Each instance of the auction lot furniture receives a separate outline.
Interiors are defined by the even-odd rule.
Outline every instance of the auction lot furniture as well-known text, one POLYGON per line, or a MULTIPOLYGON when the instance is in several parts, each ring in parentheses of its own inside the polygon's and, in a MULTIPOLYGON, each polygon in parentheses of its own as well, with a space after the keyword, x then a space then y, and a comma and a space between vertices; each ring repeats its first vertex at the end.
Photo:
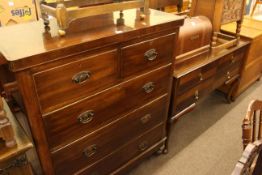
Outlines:
POLYGON ((136 17, 141 15, 138 9, 124 11, 125 23, 121 26, 117 26, 113 23, 118 19, 119 13, 105 15, 101 18, 97 17, 93 21, 88 20, 75 28, 71 25, 71 30, 63 37, 59 37, 56 21, 50 21, 50 32, 45 31, 42 21, 23 25, 0 29, 0 36, 1 40, 0 51, 15 76, 27 113, 29 121, 44 173, 50 175, 86 174, 91 175, 123 174, 146 157, 153 153, 163 149, 167 137, 166 128, 172 85, 173 61, 175 44, 179 27, 183 24, 183 18, 155 10, 150 10, 150 14, 142 21, 136 17), (92 26, 87 31, 83 28, 92 26), (100 27, 95 27, 98 22, 100 27), (107 22, 112 20, 112 24, 107 22))
POLYGON ((199 55, 196 55, 190 59, 175 64, 175 69, 173 75, 174 79, 173 86, 173 91, 170 108, 168 129, 170 130, 172 126, 176 121, 187 113, 193 110, 197 105, 198 101, 202 99, 206 95, 218 88, 222 88, 226 93, 226 97, 229 102, 232 100, 241 76, 241 71, 246 58, 246 55, 249 44, 249 42, 241 42, 237 47, 233 47, 225 50, 216 55, 211 54, 211 52, 206 52, 199 55))
MULTIPOLYGON (((33 172, 30 164, 27 160, 25 153, 34 146, 27 136, 22 128, 18 123, 11 112, 7 104, 4 99, 0 97, 0 115, 5 113, 6 119, 8 121, 10 129, 6 130, 5 131, 1 130, 1 135, 4 131, 6 133, 3 135, 8 135, 13 139, 11 139, 14 144, 10 144, 6 146, 4 142, 1 139, 0 144, 0 174, 3 175, 7 174, 10 175, 33 175, 33 172)), ((2 125, 2 120, 1 123, 2 125)))
MULTIPOLYGON (((241 33, 240 32, 242 40, 250 41, 251 43, 250 49, 248 51, 248 56, 243 69, 241 80, 240 84, 235 95, 235 97, 239 95, 249 87, 255 82, 260 79, 260 78, 262 74, 262 27, 262 21, 255 20, 249 17, 250 16, 245 16, 243 21, 241 33)), ((223 32, 232 33, 236 30, 234 24, 230 24, 222 26, 222 28, 223 32)))

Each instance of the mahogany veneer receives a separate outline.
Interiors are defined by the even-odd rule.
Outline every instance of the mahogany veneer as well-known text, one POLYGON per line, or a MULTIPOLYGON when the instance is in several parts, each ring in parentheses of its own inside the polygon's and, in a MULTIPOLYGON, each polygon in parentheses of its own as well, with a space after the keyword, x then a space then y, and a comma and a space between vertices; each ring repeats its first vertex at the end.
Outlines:
POLYGON ((0 29, 0 50, 4 59, 9 65, 10 71, 14 72, 18 86, 24 102, 32 132, 44 172, 49 175, 58 174, 86 174, 91 175, 123 174, 146 157, 159 150, 163 150, 166 138, 166 124, 171 93, 174 50, 179 28, 183 23, 183 18, 155 10, 150 10, 150 15, 142 21, 139 20, 139 10, 124 10, 125 24, 121 26, 115 25, 119 12, 95 18, 99 23, 99 27, 95 27, 97 22, 84 22, 75 27, 70 29, 65 37, 59 37, 57 31, 57 24, 51 20, 51 29, 48 33, 44 31, 42 22, 36 22, 0 29))

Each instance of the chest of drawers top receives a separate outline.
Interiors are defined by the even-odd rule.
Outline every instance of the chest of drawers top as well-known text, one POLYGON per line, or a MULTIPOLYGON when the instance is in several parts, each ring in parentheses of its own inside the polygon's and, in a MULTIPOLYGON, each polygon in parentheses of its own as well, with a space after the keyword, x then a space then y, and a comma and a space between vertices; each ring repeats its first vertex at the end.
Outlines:
POLYGON ((28 68, 48 62, 66 57, 73 54, 105 46, 116 45, 134 39, 138 39, 145 36, 152 35, 154 33, 158 33, 164 30, 171 30, 177 28, 183 24, 183 18, 170 14, 154 10, 150 10, 150 13, 143 21, 138 18, 140 12, 135 9, 130 10, 124 11, 124 16, 125 24, 121 26, 117 26, 115 23, 119 17, 119 11, 112 14, 106 15, 107 20, 112 22, 105 25, 101 25, 105 20, 98 17, 94 18, 94 20, 80 23, 70 32, 64 37, 59 37, 57 33, 57 25, 55 20, 51 20, 50 25, 50 31, 46 34, 42 20, 41 21, 23 24, 0 29, 0 57, 10 64, 11 69, 14 71, 22 70, 28 68), (93 22, 93 25, 98 24, 97 27, 90 28, 86 30, 83 29, 85 25, 92 25, 93 22))

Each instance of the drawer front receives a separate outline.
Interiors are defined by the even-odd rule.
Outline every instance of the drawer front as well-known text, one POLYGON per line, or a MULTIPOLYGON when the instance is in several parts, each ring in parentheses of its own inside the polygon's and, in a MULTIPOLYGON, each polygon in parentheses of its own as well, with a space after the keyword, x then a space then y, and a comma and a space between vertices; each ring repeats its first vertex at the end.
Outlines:
POLYGON ((128 77, 137 73, 149 70, 158 67, 159 65, 163 65, 172 62, 175 38, 176 34, 169 34, 171 35, 164 36, 133 45, 125 47, 121 49, 121 57, 123 62, 122 77, 128 77))
POLYGON ((232 67, 233 67, 242 63, 243 61, 244 56, 244 52, 241 50, 239 51, 235 51, 234 53, 226 55, 226 56, 220 59, 219 64, 218 70, 221 71, 225 71, 231 68, 232 67))
POLYGON ((150 150, 155 146, 153 145, 160 142, 164 139, 163 125, 161 125, 151 130, 142 136, 121 147, 115 152, 110 155, 110 156, 106 157, 95 164, 91 166, 85 168, 76 173, 78 175, 107 175, 124 165, 129 161, 134 158, 150 150))
POLYGON ((57 174, 63 174, 62 172, 66 172, 65 174, 71 174, 76 171, 94 163, 111 153, 115 151, 120 147, 125 144, 130 140, 132 140, 141 135, 145 132, 156 126, 161 124, 163 131, 164 129, 162 124, 166 121, 164 119, 167 115, 165 107, 158 107, 162 102, 157 102, 147 106, 146 107, 131 114, 117 122, 90 135, 82 139, 63 149, 57 151, 52 154, 54 164, 57 174))
POLYGON ((40 105, 43 113, 46 113, 76 101, 93 93, 100 90, 105 89, 114 84, 117 80, 119 76, 118 69, 118 65, 117 50, 113 50, 96 55, 87 57, 83 54, 76 57, 80 57, 80 60, 72 63, 60 66, 44 71, 34 74, 34 78, 36 90, 38 95, 40 105))
POLYGON ((177 92, 179 95, 198 85, 200 83, 214 76, 216 72, 216 68, 217 62, 213 62, 205 66, 190 73, 180 78, 179 83, 178 92, 177 92))
POLYGON ((52 148, 68 143, 97 129, 117 119, 129 111, 148 103, 156 98, 168 93, 172 78, 171 77, 172 67, 169 65, 148 74, 142 76, 133 80, 129 81, 95 96, 87 99, 79 103, 63 109, 44 117, 44 121, 49 142, 49 146, 52 148))
POLYGON ((217 88, 225 84, 229 84, 226 82, 231 82, 237 78, 239 78, 240 74, 240 65, 241 67, 240 63, 237 67, 237 65, 233 67, 230 68, 230 69, 222 71, 218 71, 217 75, 216 76, 216 80, 214 84, 214 88, 217 88))
POLYGON ((193 88, 192 88, 184 93, 176 97, 175 96, 174 102, 175 100, 175 110, 172 111, 174 111, 173 116, 187 108, 198 101, 201 98, 212 91, 213 90, 212 86, 214 81, 214 78, 209 78, 211 79, 206 80, 193 88))

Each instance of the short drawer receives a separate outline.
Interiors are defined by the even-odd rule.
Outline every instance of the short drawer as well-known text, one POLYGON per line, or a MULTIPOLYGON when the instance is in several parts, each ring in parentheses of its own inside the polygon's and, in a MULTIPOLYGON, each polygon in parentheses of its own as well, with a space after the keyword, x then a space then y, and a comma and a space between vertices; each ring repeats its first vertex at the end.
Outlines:
POLYGON ((214 78, 210 78, 210 79, 204 81, 198 85, 192 88, 180 95, 176 97, 174 97, 175 104, 173 112, 173 116, 187 108, 198 101, 201 98, 213 90, 212 87, 214 80, 214 78))
MULTIPOLYGON (((168 93, 172 78, 171 77, 172 67, 169 65, 150 73, 129 81, 90 98, 88 98, 78 103, 66 108, 62 109, 47 116, 44 116, 44 122, 49 143, 50 148, 52 148, 67 144, 106 125, 133 110, 144 105, 157 98, 168 93)), ((159 108, 163 108, 167 105, 163 102, 159 108)))
MULTIPOLYGON (((127 116, 119 121, 112 124, 68 146, 64 148, 54 152, 52 155, 53 160, 55 169, 57 174, 71 174, 77 170, 81 169, 96 162, 115 151, 120 147, 125 144, 130 140, 132 140, 141 135, 145 132, 157 126, 161 125, 162 131, 159 133, 163 133, 164 128, 162 124, 166 121, 164 116, 167 116, 167 110, 163 107, 157 106, 162 104, 160 100, 137 111, 127 116)), ((162 99, 162 103, 167 100, 162 99)), ((163 134, 159 138, 163 137, 163 134)), ((148 146, 147 144, 144 146, 148 146)))
POLYGON ((240 50, 240 51, 238 50, 231 54, 229 54, 220 59, 218 69, 220 71, 226 70, 237 65, 242 63, 243 61, 244 55, 244 51, 240 50))
POLYGON ((234 67, 230 67, 229 69, 221 71, 218 71, 217 75, 216 76, 216 80, 214 84, 215 87, 213 88, 217 88, 225 84, 229 84, 229 83, 234 81, 235 80, 240 77, 240 74, 241 64, 237 64, 239 65, 235 65, 234 67))
POLYGON ((171 34, 169 35, 160 37, 149 40, 136 44, 124 47, 121 50, 122 66, 122 77, 128 77, 135 74, 153 69, 161 65, 168 64, 166 63, 171 63, 173 59, 173 54, 175 38, 176 34, 171 34))
POLYGON ((56 67, 37 73, 33 75, 40 105, 43 113, 46 113, 76 101, 93 93, 100 90, 105 89, 112 85, 116 82, 120 75, 118 72, 118 65, 117 50, 113 50, 101 53, 96 55, 90 56, 85 56, 85 54, 77 55, 80 60, 56 67))
POLYGON ((181 94, 196 86, 200 83, 208 79, 213 77, 216 73, 216 70, 217 62, 214 62, 187 74, 184 76, 180 78, 178 87, 177 94, 181 94))
POLYGON ((79 175, 107 175, 115 171, 119 168, 123 166, 131 160, 136 158, 142 154, 156 148, 155 144, 161 144, 161 142, 164 142, 164 138, 163 125, 160 125, 141 136, 121 147, 116 151, 110 155, 111 156, 106 157, 95 164, 91 166, 84 168, 77 173, 74 174, 79 175))

